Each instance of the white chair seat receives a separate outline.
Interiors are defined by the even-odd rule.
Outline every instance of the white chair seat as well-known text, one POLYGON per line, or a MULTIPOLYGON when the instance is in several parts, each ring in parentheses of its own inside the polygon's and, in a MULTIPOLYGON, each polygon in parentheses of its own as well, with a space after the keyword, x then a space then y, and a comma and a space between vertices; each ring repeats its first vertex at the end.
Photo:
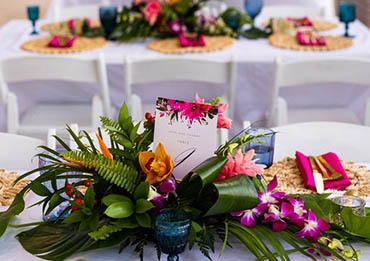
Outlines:
POLYGON ((278 161, 286 157, 294 157, 297 150, 308 155, 318 155, 330 152, 334 152, 343 160, 350 160, 356 162, 369 162, 370 134, 370 127, 345 123, 329 122, 308 122, 306 123, 302 123, 289 125, 273 128, 277 132, 276 136, 274 160, 278 161))
POLYGON ((327 121, 340 122, 357 124, 361 124, 360 119, 356 115, 356 114, 351 111, 347 109, 337 108, 329 108, 327 109, 292 109, 288 111, 288 115, 289 123, 297 123, 302 122, 302 118, 303 119, 308 122, 315 121, 327 121))
POLYGON ((29 109, 20 120, 21 126, 18 132, 24 135, 37 136, 40 131, 40 127, 45 127, 45 135, 41 137, 45 138, 48 130, 48 127, 52 126, 57 129, 64 129, 67 123, 71 123, 78 122, 82 129, 90 131, 92 119, 91 114, 91 105, 87 104, 72 104, 68 105, 62 104, 38 104, 29 109))

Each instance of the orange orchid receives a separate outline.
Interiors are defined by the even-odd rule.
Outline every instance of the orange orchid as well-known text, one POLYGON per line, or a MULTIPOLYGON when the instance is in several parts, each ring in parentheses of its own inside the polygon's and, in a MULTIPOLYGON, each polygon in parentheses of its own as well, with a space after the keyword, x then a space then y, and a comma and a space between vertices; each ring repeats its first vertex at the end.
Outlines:
POLYGON ((172 5, 178 2, 180 2, 180 0, 169 0, 169 4, 172 5))
POLYGON ((165 180, 170 177, 172 173, 174 168, 172 158, 167 154, 165 149, 162 143, 159 143, 156 149, 155 153, 147 151, 139 153, 139 162, 142 170, 147 176, 146 181, 152 184, 158 183, 165 180))

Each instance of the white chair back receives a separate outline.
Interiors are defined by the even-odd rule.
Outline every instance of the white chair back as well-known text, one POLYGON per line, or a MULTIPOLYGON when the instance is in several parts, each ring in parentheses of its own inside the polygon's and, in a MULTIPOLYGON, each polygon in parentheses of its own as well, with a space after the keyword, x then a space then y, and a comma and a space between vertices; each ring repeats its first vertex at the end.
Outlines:
POLYGON ((265 21, 271 18, 286 17, 296 17, 298 18, 306 16, 313 18, 322 17, 324 17, 325 13, 325 9, 323 8, 319 8, 312 6, 305 6, 290 4, 292 5, 268 5, 270 6, 265 5, 263 8, 259 17, 262 21, 265 21))
POLYGON ((181 58, 132 59, 131 57, 126 57, 125 66, 125 84, 124 91, 126 99, 130 99, 132 95, 132 84, 145 84, 158 82, 175 81, 192 81, 209 83, 214 84, 224 84, 228 85, 228 91, 226 95, 227 102, 229 103, 229 115, 233 115, 234 102, 235 96, 235 82, 236 64, 232 58, 230 61, 216 61, 207 59, 181 58))
POLYGON ((41 152, 38 148, 38 146, 45 145, 45 141, 37 139, 18 135, 5 133, 0 133, 0 147, 3 148, 0 152, 0 169, 4 169, 8 171, 18 171, 16 170, 28 171, 38 167, 38 158, 33 158, 37 153, 41 152))
POLYGON ((295 157, 295 153, 297 150, 307 155, 319 155, 330 152, 337 153, 341 160, 348 160, 360 163, 368 163, 370 160, 369 154, 370 142, 370 128, 363 126, 345 123, 331 122, 309 122, 289 125, 273 128, 277 132, 275 144, 275 160, 280 160, 286 157, 295 157))
MULTIPOLYGON (((272 126, 276 117, 287 117, 278 114, 276 111, 279 101, 278 102, 279 90, 280 88, 295 87, 299 87, 305 84, 320 83, 347 83, 358 84, 370 87, 370 59, 335 57, 321 57, 306 59, 302 59, 295 61, 291 61, 283 62, 281 58, 277 57, 275 61, 275 77, 268 118, 269 125, 272 126)), ((370 125, 370 110, 368 110, 365 117, 370 125)), ((370 109, 370 98, 367 103, 367 105, 370 109)))
POLYGON ((90 18, 94 20, 98 20, 99 18, 99 6, 101 5, 93 4, 82 4, 78 5, 72 6, 54 5, 54 21, 63 21, 76 18, 90 18))
POLYGON ((107 116, 110 116, 111 105, 110 100, 106 68, 103 53, 96 58, 90 59, 86 59, 75 57, 68 57, 64 56, 60 57, 50 56, 30 56, 5 59, 0 62, 0 97, 4 105, 8 107, 6 109, 8 116, 8 132, 16 132, 20 126, 16 96, 8 90, 7 83, 11 83, 35 80, 61 80, 75 82, 95 83, 101 86, 101 93, 94 95, 92 113, 94 125, 99 117, 98 113, 102 113, 107 116))

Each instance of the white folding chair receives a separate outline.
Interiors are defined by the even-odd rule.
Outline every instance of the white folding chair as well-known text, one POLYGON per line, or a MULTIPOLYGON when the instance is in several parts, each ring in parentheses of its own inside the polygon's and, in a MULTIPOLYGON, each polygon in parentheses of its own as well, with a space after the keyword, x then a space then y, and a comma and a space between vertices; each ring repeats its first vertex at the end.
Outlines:
MULTIPOLYGON (((130 110, 138 121, 143 117, 142 111, 143 106, 140 99, 132 93, 132 88, 133 84, 145 84, 170 81, 189 81, 202 82, 214 84, 225 84, 229 86, 227 92, 223 98, 223 102, 227 102, 229 105, 227 112, 228 117, 233 117, 235 98, 235 84, 236 64, 233 58, 229 61, 216 61, 207 59, 203 59, 176 57, 155 59, 151 58, 147 59, 133 59, 130 57, 126 57, 125 64, 125 82, 124 91, 125 97, 129 105, 130 110)), ((221 143, 228 137, 228 131, 222 130, 219 136, 220 138, 219 142, 221 143)))
POLYGON ((275 142, 275 160, 280 160, 286 157, 295 157, 295 153, 297 150, 307 155, 320 155, 329 152, 337 153, 341 160, 349 160, 360 163, 368 163, 370 160, 369 154, 370 142, 370 127, 344 123, 332 122, 308 122, 289 125, 273 128, 277 132, 275 142))
POLYGON ((259 19, 261 19, 261 21, 265 21, 271 18, 286 17, 298 17, 296 18, 307 16, 312 18, 323 17, 325 16, 325 9, 323 8, 319 8, 312 6, 305 6, 290 4, 292 5, 265 5, 262 10, 260 16, 259 14, 259 19))
POLYGON ((98 20, 99 18, 99 7, 102 5, 94 4, 84 4, 68 6, 64 6, 61 4, 59 4, 54 6, 54 21, 63 21, 76 18, 90 18, 94 20, 98 20))
MULTIPOLYGON (((272 96, 268 116, 268 126, 278 126, 296 122, 309 121, 338 121, 357 124, 361 122, 356 115, 351 111, 343 108, 333 108, 329 109, 323 108, 309 109, 289 110, 286 102, 283 98, 279 97, 279 92, 280 88, 286 88, 299 87, 305 84, 328 83, 339 83, 358 84, 370 87, 370 59, 333 57, 321 57, 284 62, 278 56, 275 61, 275 77, 272 96)), ((370 126, 370 96, 366 102, 365 120, 364 124, 370 126)))
POLYGON ((33 156, 40 152, 37 146, 45 145, 45 142, 42 140, 19 135, 4 133, 0 133, 0 147, 2 148, 0 151, 0 169, 4 169, 8 171, 15 171, 19 170, 26 171, 31 170, 38 167, 38 159, 33 156))
POLYGON ((110 116, 110 101, 106 69, 103 55, 101 54, 98 58, 86 59, 71 57, 37 56, 14 58, 7 59, 0 61, 0 97, 7 113, 8 133, 19 133, 32 136, 45 136, 49 128, 64 128, 66 123, 75 122, 87 130, 95 130, 99 125, 99 115, 110 116), (37 104, 29 109, 21 118, 18 111, 17 96, 8 90, 7 83, 30 81, 31 80, 62 80, 72 82, 97 83, 101 86, 101 91, 94 96, 91 105, 87 104, 37 104))

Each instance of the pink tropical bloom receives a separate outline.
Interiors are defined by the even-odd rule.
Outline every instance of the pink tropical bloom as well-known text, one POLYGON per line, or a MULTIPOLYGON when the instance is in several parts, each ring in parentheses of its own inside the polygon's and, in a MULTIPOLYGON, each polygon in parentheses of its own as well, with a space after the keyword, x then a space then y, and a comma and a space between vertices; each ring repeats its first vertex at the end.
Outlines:
POLYGON ((179 102, 175 100, 171 99, 168 99, 168 104, 171 108, 171 110, 177 112, 182 111, 184 107, 184 103, 183 102, 179 102))
POLYGON ((288 200, 292 205, 294 209, 294 214, 291 215, 290 220, 291 222, 299 227, 303 227, 306 219, 307 217, 307 210, 305 209, 303 200, 301 198, 295 199, 296 198, 287 197, 288 200))
POLYGON ((217 126, 219 128, 231 129, 232 124, 232 120, 230 118, 226 117, 222 114, 219 113, 218 115, 218 119, 217 126))
MULTIPOLYGON (((183 32, 183 24, 179 21, 181 20, 177 20, 175 21, 170 21, 168 25, 169 25, 170 30, 175 34, 179 34, 183 32)), ((198 96, 198 98, 199 98, 198 94, 197 96, 196 94, 196 100, 198 96)))
POLYGON ((287 227, 287 223, 283 220, 285 219, 289 220, 289 218, 294 212, 293 207, 290 203, 286 202, 282 202, 280 211, 278 206, 273 204, 269 206, 268 212, 264 214, 264 220, 261 222, 264 223, 270 222, 274 224, 273 225, 272 227, 274 232, 282 231, 286 229, 287 227))
POLYGON ((68 23, 68 25, 70 29, 74 29, 75 27, 75 20, 74 19, 70 19, 68 23))
POLYGON ((275 204, 279 203, 285 196, 286 194, 283 192, 271 192, 278 186, 277 177, 275 176, 272 181, 268 184, 267 188, 266 193, 258 192, 259 199, 259 203, 268 205, 275 204))
POLYGON ((170 179, 166 179, 168 180, 163 181, 161 184, 159 188, 162 193, 169 193, 174 192, 176 188, 176 184, 174 180, 170 179))
POLYGON ((199 104, 204 104, 205 103, 205 99, 201 99, 197 93, 195 96, 195 102, 199 104))
POLYGON ((255 207, 257 208, 242 211, 234 212, 231 213, 232 216, 237 216, 241 217, 240 222, 243 225, 247 227, 254 227, 256 224, 256 218, 262 215, 265 210, 263 209, 259 206, 255 207))
POLYGON ((152 27, 156 22, 158 18, 160 12, 162 8, 160 3, 156 0, 151 0, 153 1, 148 2, 144 8, 142 9, 143 15, 144 13, 145 18, 152 27))
POLYGON ((91 18, 87 18, 86 21, 86 23, 88 27, 92 27, 92 19, 91 18))
POLYGON ((303 229, 295 234, 301 238, 305 238, 310 242, 315 244, 322 235, 322 231, 326 231, 330 229, 330 225, 323 219, 319 218, 318 221, 314 213, 310 210, 308 212, 308 219, 305 224, 303 229))
POLYGON ((186 118, 184 119, 189 120, 190 126, 193 122, 194 121, 198 121, 205 116, 204 113, 208 111, 210 109, 211 105, 194 103, 184 103, 184 107, 182 109, 181 114, 181 118, 186 118))
POLYGON ((240 149, 235 155, 234 159, 230 153, 228 156, 228 160, 226 164, 218 176, 214 181, 220 181, 225 180, 238 175, 244 175, 254 177, 259 174, 261 174, 266 166, 261 164, 255 164, 256 160, 252 160, 254 154, 254 150, 248 151, 244 156, 240 149))

